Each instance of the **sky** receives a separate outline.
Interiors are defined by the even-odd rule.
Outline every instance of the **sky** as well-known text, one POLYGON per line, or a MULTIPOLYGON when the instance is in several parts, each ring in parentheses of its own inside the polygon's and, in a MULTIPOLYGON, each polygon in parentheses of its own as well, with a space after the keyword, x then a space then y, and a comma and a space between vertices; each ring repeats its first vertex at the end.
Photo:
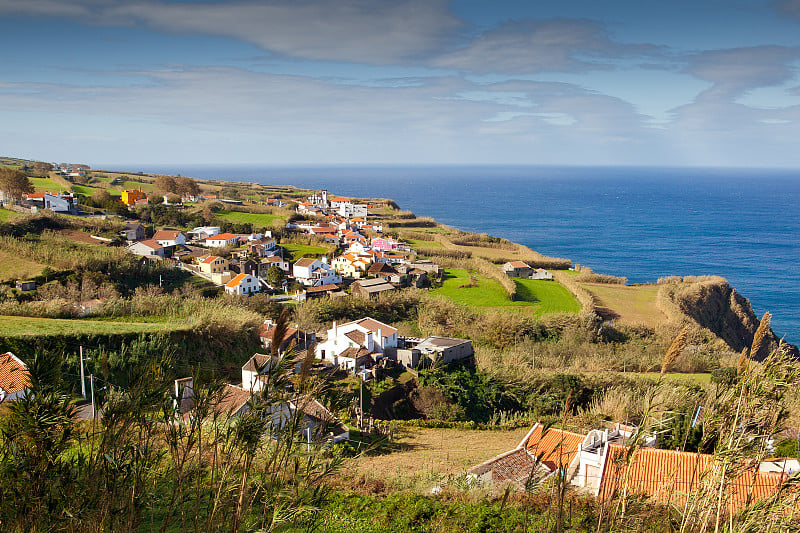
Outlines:
POLYGON ((800 0, 562 0, 558 1, 398 0, 131 0, 0 0, 0 154, 39 160, 106 165, 259 165, 263 166, 501 164, 768 167, 800 169, 800 0))

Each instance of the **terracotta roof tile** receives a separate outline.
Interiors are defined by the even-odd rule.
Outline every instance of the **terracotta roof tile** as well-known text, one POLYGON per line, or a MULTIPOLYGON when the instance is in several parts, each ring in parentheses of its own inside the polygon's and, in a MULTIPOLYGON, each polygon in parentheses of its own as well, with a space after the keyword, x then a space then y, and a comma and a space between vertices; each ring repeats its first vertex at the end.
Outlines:
POLYGON ((244 273, 240 274, 239 274, 224 285, 226 287, 232 288, 238 286, 243 280, 249 276, 249 274, 244 273))
MULTIPOLYGON (((715 466, 713 456, 704 454, 647 448, 638 449, 629 466, 625 460, 628 448, 618 445, 610 445, 603 471, 599 495, 602 498, 611 498, 624 488, 627 479, 628 493, 648 495, 661 502, 683 505, 689 495, 705 491, 712 487, 717 491, 719 486, 718 478, 713 471, 715 466)), ((786 476, 778 473, 761 473, 752 468, 746 468, 730 481, 725 492, 725 506, 732 511, 740 510, 750 503, 765 499, 774 493, 786 476)))
POLYGON ((30 379, 26 365, 23 362, 10 352, 0 355, 0 388, 7 394, 13 394, 22 391, 30 386, 30 379))
POLYGON ((582 442, 587 436, 555 428, 549 428, 543 432, 541 423, 536 426, 525 444, 528 451, 549 468, 553 470, 559 466, 568 466, 575 457, 582 442))
POLYGON ((345 336, 355 342, 360 346, 364 346, 366 341, 366 336, 363 332, 356 330, 345 333, 345 336))

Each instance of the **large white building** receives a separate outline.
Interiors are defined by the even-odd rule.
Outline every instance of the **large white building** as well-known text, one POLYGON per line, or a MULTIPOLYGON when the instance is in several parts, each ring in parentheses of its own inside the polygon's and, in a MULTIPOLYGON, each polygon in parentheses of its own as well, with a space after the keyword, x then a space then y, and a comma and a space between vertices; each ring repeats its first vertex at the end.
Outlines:
POLYGON ((322 260, 310 258, 300 258, 293 266, 293 277, 300 283, 307 286, 317 286, 341 283, 342 278, 327 262, 327 258, 323 258, 322 260))
POLYGON ((332 327, 327 332, 327 340, 317 345, 315 354, 318 358, 330 360, 335 364, 348 369, 354 369, 362 365, 362 361, 368 357, 381 357, 388 350, 397 348, 398 342, 398 330, 388 325, 366 316, 366 318, 340 325, 334 320, 332 327))

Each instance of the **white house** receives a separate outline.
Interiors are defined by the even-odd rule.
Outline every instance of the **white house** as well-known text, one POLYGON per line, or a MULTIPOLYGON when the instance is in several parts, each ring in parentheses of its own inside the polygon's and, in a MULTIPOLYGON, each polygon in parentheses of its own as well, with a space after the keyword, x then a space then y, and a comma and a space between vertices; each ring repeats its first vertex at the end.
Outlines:
POLYGON ((175 230, 158 230, 153 237, 153 239, 163 246, 173 246, 186 244, 186 236, 181 231, 175 230))
POLYGON ((239 236, 234 234, 228 233, 221 233, 208 238, 205 240, 205 244, 210 247, 223 247, 231 245, 238 245, 239 236))
POLYGON ((27 198, 31 203, 37 203, 41 202, 41 206, 46 209, 50 209, 57 212, 77 213, 78 207, 78 199, 71 194, 53 194, 45 192, 46 193, 33 193, 28 195, 27 198))
POLYGON ((343 202, 338 205, 336 212, 341 216, 347 218, 359 217, 366 218, 368 215, 368 209, 366 204, 354 204, 348 201, 349 202, 343 202))
POLYGON ((542 268, 538 268, 530 275, 530 279, 553 280, 554 278, 552 273, 542 268))
POLYGON ((259 292, 259 282, 257 278, 251 274, 240 274, 235 277, 225 284, 224 288, 227 294, 246 295, 259 292))
POLYGON ((27 366, 10 351, 0 355, 0 402, 7 401, 13 401, 23 396, 28 390, 30 386, 30 378, 27 366))
POLYGON ((221 227, 206 226, 208 227, 197 227, 186 233, 190 239, 197 241, 203 241, 210 237, 212 237, 221 233, 221 227))
POLYGON ((148 239, 150 240, 138 241, 128 246, 128 250, 135 255, 165 258, 168 254, 169 249, 160 244, 153 239, 148 239))
POLYGON ((327 333, 327 340, 317 345, 315 354, 318 358, 331 360, 336 364, 348 369, 354 369, 360 366, 360 361, 368 355, 380 357, 388 350, 397 348, 398 336, 397 329, 369 317, 337 326, 336 320, 327 333))
POLYGON ((327 262, 327 258, 323 258, 322 260, 310 258, 302 258, 293 264, 293 275, 298 282, 307 286, 315 286, 341 283, 342 278, 327 262))

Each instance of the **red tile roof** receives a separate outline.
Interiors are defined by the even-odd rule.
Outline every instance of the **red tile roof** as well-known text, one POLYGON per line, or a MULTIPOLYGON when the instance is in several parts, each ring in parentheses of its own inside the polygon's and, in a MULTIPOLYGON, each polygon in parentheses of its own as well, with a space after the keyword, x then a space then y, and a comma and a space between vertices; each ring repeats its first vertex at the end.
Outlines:
POLYGON ((229 233, 223 233, 207 238, 206 240, 216 241, 217 240, 230 240, 236 238, 238 238, 238 235, 233 234, 229 233))
MULTIPOLYGON (((629 448, 618 445, 610 445, 602 476, 599 497, 608 499, 625 490, 626 478, 628 494, 644 494, 664 503, 683 505, 689 495, 713 489, 716 493, 719 489, 719 477, 714 472, 714 457, 710 455, 649 448, 638 449, 630 464, 625 460, 629 448)), ((726 508, 731 511, 741 510, 749 504, 768 498, 780 485, 785 476, 781 474, 758 472, 756 468, 736 469, 739 473, 726 486, 724 497, 726 508)))
POLYGON ((512 261, 508 263, 511 267, 516 269, 519 268, 531 268, 529 265, 524 262, 520 261, 512 261))
POLYGON ((7 394, 13 394, 24 390, 30 386, 30 379, 27 367, 23 362, 10 352, 0 355, 0 388, 7 394))
POLYGON ((243 280, 249 276, 249 274, 243 273, 239 274, 235 277, 225 284, 225 287, 233 288, 239 285, 243 280))
POLYGON ((202 260, 203 265, 204 264, 210 264, 214 262, 215 260, 220 259, 222 259, 218 256, 209 256, 202 260))
POLYGON ((158 240, 172 240, 176 239, 181 232, 176 230, 159 230, 154 234, 153 239, 158 240))
POLYGON ((575 457, 586 435, 579 434, 555 428, 548 428, 543 432, 542 424, 537 424, 525 443, 525 448, 542 463, 552 470, 560 466, 568 466, 575 457))
POLYGON ((154 250, 160 249, 164 247, 154 239, 149 239, 147 240, 143 240, 138 242, 138 244, 141 244, 146 246, 154 250))
POLYGON ((368 317, 351 322, 344 325, 357 324, 365 328, 369 331, 377 332, 380 329, 384 337, 388 337, 398 332, 398 330, 388 325, 368 317))

